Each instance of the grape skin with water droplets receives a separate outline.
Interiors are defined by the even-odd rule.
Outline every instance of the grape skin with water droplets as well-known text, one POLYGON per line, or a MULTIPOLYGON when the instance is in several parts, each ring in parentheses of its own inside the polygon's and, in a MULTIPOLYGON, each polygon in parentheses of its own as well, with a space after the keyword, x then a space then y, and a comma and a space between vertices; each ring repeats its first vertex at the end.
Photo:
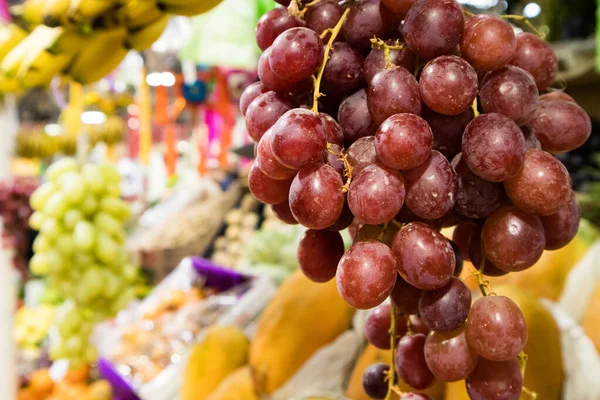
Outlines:
POLYGON ((344 244, 341 235, 337 232, 333 232, 322 230, 312 230, 310 229, 305 232, 300 241, 298 247, 298 264, 303 273, 310 279, 315 282, 321 283, 329 281, 335 277, 337 266, 344 253, 344 244))
POLYGON ((273 72, 283 79, 285 79, 297 82, 310 77, 321 64, 323 59, 324 51, 321 39, 317 33, 310 29, 301 27, 289 29, 278 36, 276 40, 273 42, 269 56, 269 63, 273 72))
POLYGON ((438 332, 434 331, 430 332, 426 339, 424 351, 426 361, 429 368, 438 379, 445 382, 452 382, 466 379, 474 370, 477 364, 479 358, 476 352, 469 347, 466 337, 464 327, 450 332, 438 332))
POLYGON ((411 73, 404 68, 400 67, 388 68, 377 73, 372 79, 369 85, 367 95, 367 103, 370 114, 375 122, 381 123, 394 114, 403 113, 410 113, 418 115, 421 113, 422 107, 419 84, 411 73))
POLYGON ((282 93, 304 94, 310 91, 312 87, 312 80, 308 79, 301 81, 295 81, 284 79, 275 73, 270 66, 269 59, 271 51, 271 46, 265 50, 259 59, 257 68, 259 77, 262 83, 269 89, 282 93))
POLYGON ((506 361, 496 362, 480 358, 477 366, 472 374, 467 378, 466 383, 467 391, 471 400, 488 400, 492 398, 507 400, 518 400, 521 396, 523 385, 523 379, 518 361, 514 359, 506 361))

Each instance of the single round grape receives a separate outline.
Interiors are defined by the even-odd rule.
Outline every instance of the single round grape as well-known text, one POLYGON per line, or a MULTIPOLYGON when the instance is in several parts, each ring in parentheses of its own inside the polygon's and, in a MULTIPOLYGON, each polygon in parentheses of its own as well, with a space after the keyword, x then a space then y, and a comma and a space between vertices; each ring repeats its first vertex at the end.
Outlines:
MULTIPOLYGON (((363 73, 366 82, 369 83, 375 74, 386 68, 386 62, 384 50, 377 48, 373 48, 369 53, 365 59, 363 73)), ((410 72, 415 70, 415 54, 406 46, 400 50, 393 49, 389 50, 389 60, 393 65, 403 67, 410 72)), ((387 40, 386 44, 392 46, 396 45, 396 40, 387 40)))
POLYGON ((414 76, 403 67, 393 67, 395 68, 385 69, 377 73, 371 80, 368 88, 367 97, 367 103, 370 114, 373 120, 380 124, 392 115, 400 113, 410 113, 420 115, 422 107, 419 85, 414 76))
POLYGON ((351 6, 350 11, 342 28, 342 33, 347 42, 363 53, 368 52, 371 46, 370 39, 375 37, 380 38, 388 38, 398 26, 400 22, 399 17, 395 15, 379 0, 359 0, 351 6))
POLYGON ((514 359, 506 361, 492 361, 480 358, 476 367, 472 374, 467 378, 466 383, 467 391, 470 399, 475 400, 501 399, 506 400, 516 400, 520 399, 523 386, 523 379, 518 361, 514 359))
POLYGON ((395 236, 392 248, 397 260, 398 272, 411 285, 423 290, 432 290, 440 288, 448 282, 453 274, 455 266, 454 253, 450 244, 444 236, 432 228, 422 223, 416 222, 411 222, 401 229, 395 236))
POLYGON ((344 42, 337 42, 333 44, 330 54, 330 57, 324 69, 322 84, 323 91, 328 95, 339 97, 352 93, 366 85, 363 76, 363 69, 364 59, 362 55, 349 44, 344 42))
POLYGON ((254 141, 258 142, 264 133, 275 124, 280 117, 295 106, 294 100, 288 95, 278 93, 270 91, 257 97, 250 105, 247 110, 245 119, 247 131, 249 135, 254 141))
POLYGON ((377 399, 383 399, 386 397, 388 390, 388 384, 386 380, 387 374, 389 370, 389 365, 380 363, 370 365, 363 374, 362 381, 363 388, 366 394, 372 398, 377 399))
POLYGON ((554 90, 552 91, 544 94, 540 96, 539 101, 554 100, 563 100, 572 102, 576 104, 577 104, 576 100, 572 97, 563 91, 561 90, 554 90))
POLYGON ((270 90, 265 87, 263 83, 259 82, 255 82, 246 87, 246 88, 243 92, 239 100, 241 113, 245 116, 247 109, 254 99, 255 99, 262 94, 266 93, 270 90))
POLYGON ((336 144, 339 146, 344 146, 344 135, 343 131, 341 127, 335 120, 335 119, 328 114, 324 113, 319 113, 319 117, 321 118, 325 130, 327 142, 336 144))
POLYGON ((258 46, 263 51, 270 47, 275 40, 280 34, 288 29, 295 27, 303 26, 304 22, 290 14, 286 8, 277 7, 262 16, 257 23, 255 35, 258 46))
POLYGON ((298 108, 286 112, 277 122, 273 127, 271 146, 274 155, 283 165, 293 169, 298 169, 323 159, 326 146, 326 133, 325 128, 319 116, 308 110, 298 108))
POLYGON ((271 206, 273 212, 278 219, 289 225, 294 225, 298 224, 291 211, 287 198, 284 202, 277 204, 271 206))
POLYGON ((429 368, 436 378, 445 382, 453 382, 465 379, 473 372, 477 364, 479 358, 476 352, 469 347, 467 341, 464 327, 450 332, 441 332, 431 331, 427 337, 424 350, 425 359, 429 368))
POLYGON ((257 163, 254 163, 251 168, 248 177, 249 188, 255 198, 263 203, 273 205, 281 203, 287 199, 292 179, 282 180, 275 180, 269 177, 261 171, 257 163))
MULTIPOLYGON (((476 269, 480 268, 482 260, 482 248, 481 239, 482 233, 480 227, 477 227, 473 233, 470 241, 468 251, 469 257, 473 265, 476 269)), ((486 256, 485 260, 484 269, 484 274, 488 276, 492 276, 496 277, 501 276, 508 274, 508 272, 498 268, 486 256)))
POLYGON ((401 338, 397 345, 395 357, 396 367, 399 378, 413 388, 419 390, 423 390, 430 386, 434 380, 434 376, 428 367, 425 359, 424 350, 426 339, 425 334, 411 334, 401 338))
POLYGON ((341 214, 344 204, 344 195, 342 191, 343 182, 338 173, 330 166, 326 164, 314 164, 299 171, 291 185, 289 193, 289 200, 290 208, 295 219, 302 225, 311 229, 323 229, 329 227, 337 221, 341 214))
POLYGON ((478 79, 476 71, 464 60, 459 57, 451 55, 437 57, 425 65, 421 73, 419 80, 421 97, 423 101, 429 108, 438 113, 446 115, 456 115, 462 113, 468 109, 477 95, 478 85, 478 79))
POLYGON ((391 301, 394 305, 399 314, 414 314, 418 313, 418 306, 421 295, 423 291, 411 285, 398 275, 396 283, 390 296, 391 301))
POLYGON ((535 131, 532 127, 523 126, 521 129, 524 135, 527 149, 534 149, 541 150, 542 148, 541 144, 535 133, 535 131))
POLYGON ((297 82, 310 77, 323 62, 324 50, 322 42, 318 34, 314 31, 310 29, 302 27, 295 27, 287 30, 280 34, 272 44, 269 58, 269 63, 273 72, 282 78, 297 82))
POLYGON ((485 77, 480 92, 480 97, 482 108, 485 113, 496 113, 504 115, 515 121, 519 125, 524 125, 530 120, 537 107, 539 96, 536 84, 532 76, 526 71, 513 65, 509 65, 498 70, 488 73, 485 77))
POLYGON ((365 223, 374 225, 383 223, 391 220, 400 210, 404 201, 405 192, 404 181, 401 174, 386 167, 381 164, 373 164, 366 167, 353 179, 348 192, 348 203, 351 210, 355 217, 365 223))
POLYGON ((456 262, 455 265, 455 269, 453 275, 454 276, 459 278, 461 274, 464 266, 464 260, 459 247, 452 240, 449 241, 453 249, 455 257, 456 262))
POLYGON ((405 203, 401 210, 396 216, 396 220, 401 223, 406 224, 410 222, 420 222, 425 224, 429 226, 437 231, 441 231, 443 222, 443 218, 438 218, 432 220, 420 217, 414 214, 408 207, 405 203))
POLYGON ((457 115, 449 116, 437 113, 423 106, 422 117, 430 126, 433 134, 433 149, 438 151, 448 158, 449 160, 461 151, 462 137, 466 127, 473 118, 473 113, 471 109, 457 115))
POLYGON ((564 100, 547 100, 540 102, 529 124, 534 131, 541 144, 543 149, 550 152, 565 152, 573 150, 583 145, 591 135, 592 129, 591 120, 587 113, 580 106, 573 102, 564 100))
POLYGON ((338 264, 345 251, 343 240, 339 232, 334 232, 322 230, 315 230, 309 229, 303 235, 299 243, 297 253, 299 266, 302 271, 310 280, 320 283, 327 282, 335 277, 338 264))
POLYGON ((409 10, 404 21, 403 31, 405 40, 410 49, 421 58, 429 60, 439 56, 454 52, 461 40, 464 28, 464 21, 463 10, 455 0, 418 0, 409 10))
MULTIPOLYGON (((337 23, 341 18, 343 11, 342 7, 334 0, 326 0, 309 7, 306 13, 306 26, 321 35, 325 30, 334 28, 337 23)), ((327 34, 324 38, 325 41, 329 40, 330 34, 327 34)))
POLYGON ((510 62, 515 53, 517 44, 515 35, 512 27, 509 23, 494 15, 488 14, 480 14, 467 19, 460 47, 462 57, 466 60, 476 69, 482 71, 492 71, 503 67, 510 62))
POLYGON ((274 156, 271 149, 272 133, 272 127, 260 138, 257 148, 257 153, 255 161, 259 166, 263 173, 264 173, 269 177, 276 180, 283 180, 292 178, 296 175, 297 171, 283 166, 274 156))
POLYGON ((336 222, 330 226, 325 229, 331 231, 341 231, 347 228, 353 223, 354 217, 348 205, 347 201, 346 201, 342 210, 341 214, 336 222))
POLYGON ((522 169, 515 175, 504 182, 505 191, 515 205, 525 212, 541 215, 550 215, 556 213, 560 208, 568 203, 571 191, 571 181, 568 172, 558 159, 543 151, 531 149, 527 151, 522 169))
POLYGON ((462 138, 462 157, 471 171, 485 180, 493 182, 501 182, 517 174, 523 165, 525 159, 526 147, 525 140, 522 132, 514 121, 502 115, 493 113, 480 115, 469 123, 462 138))
POLYGON ((446 213, 450 211, 455 204, 458 186, 457 176, 454 170, 446 158, 440 153, 434 150, 428 159, 420 165, 408 171, 404 171, 404 175, 406 184, 406 204, 418 217, 429 219, 434 219, 443 217, 446 213))
POLYGON ((362 89, 346 98, 340 105, 338 112, 338 121, 343 130, 346 142, 354 142, 361 138, 375 133, 376 127, 371 118, 367 104, 367 94, 365 89, 362 89))
POLYGON ((371 240, 357 242, 348 250, 339 263, 336 276, 337 287, 341 297, 353 307, 357 309, 369 309, 381 304, 392 291, 396 278, 396 260, 390 248, 381 242, 371 240))
POLYGON ((299 95, 307 93, 313 88, 312 79, 306 79, 302 81, 295 81, 284 79, 273 72, 269 63, 269 57, 271 52, 271 48, 269 48, 263 52, 259 59, 257 69, 259 78, 264 85, 271 90, 283 93, 293 93, 299 95))
POLYGON ((580 208, 574 192, 571 192, 570 198, 568 203, 559 209, 556 213, 546 216, 540 217, 544 230, 546 242, 545 250, 554 250, 559 249, 567 245, 577 234, 580 222, 580 208))
POLYGON ((384 121, 378 129, 375 136, 375 140, 377 156, 382 163, 393 169, 411 169, 420 165, 430 157, 432 148, 433 138, 432 132, 426 121, 417 115, 404 113, 393 115, 384 121))
POLYGON ((515 65, 529 72, 533 76, 540 91, 544 90, 554 82, 558 69, 558 64, 557 59, 550 45, 543 39, 532 33, 526 32, 522 32, 516 35, 517 47, 514 55, 509 64, 515 65))
POLYGON ((455 277, 451 277, 449 281, 445 285, 438 289, 427 291, 423 293, 419 302, 419 314, 424 323, 432 330, 445 332, 457 329, 465 322, 469 314, 471 303, 471 294, 469 288, 459 279, 455 277))
MULTIPOLYGON (((369 311, 365 324, 365 335, 368 341, 377 348, 386 350, 391 348, 390 338, 391 322, 391 308, 389 304, 382 304, 369 311)), ((395 316, 396 334, 397 338, 406 335, 407 327, 406 319, 400 315, 395 316)))
POLYGON ((366 167, 379 162, 376 149, 375 136, 365 136, 357 140, 348 148, 347 155, 348 161, 353 169, 353 175, 356 176, 366 167))
POLYGON ((497 210, 486 220, 482 234, 482 239, 485 253, 492 263, 499 268, 511 272, 522 271, 534 265, 542 255, 545 245, 545 238, 544 229, 539 217, 524 212, 513 206, 505 206, 497 210))
POLYGON ((457 174, 458 186, 455 209, 459 213, 467 217, 476 219, 488 217, 492 212, 502 205, 504 198, 504 193, 503 184, 496 182, 490 182, 483 179, 474 174, 468 167, 464 160, 460 152, 452 161, 452 166, 457 174))
POLYGON ((415 2, 417 0, 383 0, 383 3, 394 13, 404 17, 415 2))
POLYGON ((466 336, 470 347, 483 357, 489 360, 498 361, 507 361, 516 357, 525 347, 528 335, 526 322, 518 306, 510 298, 503 296, 486 296, 478 299, 473 303, 466 327, 466 336))
POLYGON ((402 400, 430 400, 432 399, 428 396, 424 394, 420 393, 406 393, 399 399, 402 400))

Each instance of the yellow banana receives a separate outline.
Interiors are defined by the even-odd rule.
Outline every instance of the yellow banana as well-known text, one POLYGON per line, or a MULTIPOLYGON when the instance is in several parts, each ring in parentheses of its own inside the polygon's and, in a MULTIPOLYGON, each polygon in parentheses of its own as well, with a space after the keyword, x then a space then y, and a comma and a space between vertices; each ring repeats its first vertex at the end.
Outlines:
POLYGON ((87 21, 100 16, 108 12, 109 10, 117 8, 118 4, 117 0, 71 0, 71 5, 68 12, 70 18, 76 22, 87 21))
POLYGON ((27 0, 21 4, 11 7, 11 14, 18 16, 22 19, 30 30, 41 24, 43 20, 43 13, 45 5, 45 0, 27 0))
POLYGON ((119 11, 120 18, 130 31, 141 28, 154 22, 166 14, 160 10, 153 1, 143 0, 128 0, 119 11))
POLYGON ((9 78, 5 76, 1 75, 0 76, 0 92, 5 93, 12 93, 20 91, 22 87, 21 83, 17 80, 13 78, 9 78))
POLYGON ((159 8, 171 14, 187 16, 192 16, 205 13, 220 4, 222 0, 212 0, 200 1, 194 0, 190 1, 170 0, 161 0, 158 4, 159 8))
POLYGON ((167 26, 170 18, 170 15, 165 15, 156 21, 147 26, 144 27, 133 33, 128 34, 124 42, 124 46, 127 48, 142 51, 150 47, 161 35, 167 26))
POLYGON ((43 23, 50 27, 55 27, 60 25, 67 21, 67 15, 69 10, 70 4, 70 0, 45 0, 44 4, 43 17, 43 23))
POLYGON ((17 25, 10 23, 0 25, 0 60, 4 58, 9 51, 15 47, 27 37, 28 33, 17 25))

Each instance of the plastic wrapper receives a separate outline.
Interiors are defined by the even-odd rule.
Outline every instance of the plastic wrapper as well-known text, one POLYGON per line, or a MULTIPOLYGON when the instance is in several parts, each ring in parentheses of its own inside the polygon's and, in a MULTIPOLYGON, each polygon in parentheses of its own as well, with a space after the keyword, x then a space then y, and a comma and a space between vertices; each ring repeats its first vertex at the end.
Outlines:
POLYGON ((244 328, 250 325, 275 293, 275 285, 267 277, 253 277, 220 267, 206 260, 198 258, 186 258, 144 301, 121 312, 115 320, 98 326, 93 335, 100 355, 99 370, 102 376, 110 381, 119 400, 139 399, 146 400, 170 400, 176 396, 182 383, 183 370, 193 345, 201 339, 206 328, 213 324, 234 325, 244 328))

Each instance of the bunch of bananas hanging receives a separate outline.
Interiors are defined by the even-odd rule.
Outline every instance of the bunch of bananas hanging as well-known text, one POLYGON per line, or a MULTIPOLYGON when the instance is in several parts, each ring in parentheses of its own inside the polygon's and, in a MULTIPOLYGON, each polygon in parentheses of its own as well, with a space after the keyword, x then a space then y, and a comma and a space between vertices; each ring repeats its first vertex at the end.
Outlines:
POLYGON ((47 86, 54 76, 61 75, 83 84, 89 84, 99 80, 115 69, 131 49, 142 51, 150 47, 161 35, 168 23, 171 15, 196 15, 211 9, 223 0, 27 0, 21 4, 11 8, 15 23, 0 23, 0 92, 13 92, 30 88, 47 86))
POLYGON ((21 131, 16 134, 16 154, 20 157, 34 159, 46 159, 51 157, 58 153, 69 155, 75 155, 77 146, 77 141, 76 137, 68 135, 50 136, 45 133, 42 127, 38 127, 31 131, 21 131))

